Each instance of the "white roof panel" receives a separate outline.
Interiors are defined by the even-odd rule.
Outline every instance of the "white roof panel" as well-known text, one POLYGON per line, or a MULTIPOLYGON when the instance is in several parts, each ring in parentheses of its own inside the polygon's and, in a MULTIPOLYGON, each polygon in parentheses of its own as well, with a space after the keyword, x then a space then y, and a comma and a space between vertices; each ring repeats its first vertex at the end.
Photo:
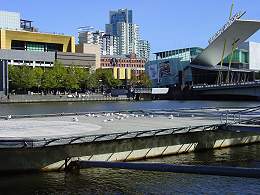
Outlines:
POLYGON ((232 50, 232 45, 235 41, 237 46, 248 39, 251 36, 260 28, 260 21, 246 20, 236 20, 222 33, 213 41, 211 42, 205 50, 192 61, 193 64, 203 65, 206 66, 214 66, 221 62, 222 55, 224 47, 224 43, 226 39, 226 46, 224 54, 224 58, 231 54, 232 50))

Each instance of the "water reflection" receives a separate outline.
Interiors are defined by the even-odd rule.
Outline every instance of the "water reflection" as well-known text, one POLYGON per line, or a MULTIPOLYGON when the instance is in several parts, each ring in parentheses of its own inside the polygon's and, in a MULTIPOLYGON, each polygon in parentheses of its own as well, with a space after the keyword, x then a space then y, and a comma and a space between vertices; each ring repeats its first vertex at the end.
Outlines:
MULTIPOLYGON (((19 194, 174 194, 178 193, 185 194, 199 194, 203 193, 210 194, 260 194, 260 183, 258 179, 212 176, 203 175, 181 174, 169 173, 151 172, 127 170, 107 169, 102 169, 94 168, 92 169, 81 170, 79 174, 53 173, 41 173, 1 176, 0 177, 0 185, 1 193, 6 194, 11 194, 15 192, 19 192, 19 194), (15 185, 15 191, 13 188, 15 185)), ((165 157, 161 159, 150 159, 149 161, 155 162, 156 161, 170 163, 195 164, 205 164, 222 166, 224 165, 254 167, 260 160, 260 144, 255 145, 222 149, 218 150, 207 151, 200 153, 191 153, 174 156, 165 157)))
POLYGON ((82 103, 78 102, 64 103, 41 103, 19 104, 0 104, 0 115, 15 114, 40 114, 63 113, 61 112, 68 113, 78 112, 99 111, 107 111, 130 110, 134 110, 157 109, 165 109, 188 108, 215 107, 244 107, 255 106, 259 105, 259 102, 233 101, 144 101, 140 102, 128 101, 121 101, 119 102, 86 102, 82 103))

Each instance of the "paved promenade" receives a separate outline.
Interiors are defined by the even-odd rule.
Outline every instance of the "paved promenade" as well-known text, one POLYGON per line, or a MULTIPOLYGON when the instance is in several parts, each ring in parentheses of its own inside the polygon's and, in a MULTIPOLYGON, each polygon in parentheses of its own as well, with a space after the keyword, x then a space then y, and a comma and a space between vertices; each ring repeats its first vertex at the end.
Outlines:
POLYGON ((209 113, 205 113, 207 117, 203 116, 203 112, 201 112, 201 116, 196 116, 190 113, 181 115, 174 113, 156 112, 156 114, 149 113, 151 114, 133 113, 102 113, 78 115, 45 117, 25 118, 19 118, 7 120, 1 120, 0 133, 0 138, 34 138, 65 137, 83 135, 89 135, 111 133, 152 130, 180 127, 184 127, 204 125, 220 124, 220 116, 209 115, 209 113))

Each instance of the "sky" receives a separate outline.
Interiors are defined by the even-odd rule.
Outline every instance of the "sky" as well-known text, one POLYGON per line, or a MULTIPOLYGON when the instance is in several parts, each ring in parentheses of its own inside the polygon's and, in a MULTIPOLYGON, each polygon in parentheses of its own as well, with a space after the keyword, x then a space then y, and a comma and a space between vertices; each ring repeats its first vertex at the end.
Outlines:
MULTIPOLYGON (((77 28, 81 26, 92 26, 99 30, 105 30, 105 24, 109 22, 109 11, 124 8, 133 9, 133 22, 140 26, 140 38, 150 41, 151 47, 151 52, 156 52, 160 51, 180 48, 197 46, 203 48, 207 46, 208 39, 216 33, 228 20, 232 0, 93 0, 8 0, 0 0, 0 10, 20 12, 22 19, 34 20, 33 25, 38 27, 41 32, 57 32, 75 36, 77 42, 77 28)), ((240 11, 247 11, 247 14, 242 19, 260 20, 260 0, 234 0, 235 5, 233 13, 240 11)), ((260 42, 260 31, 250 38, 250 41, 260 42)))

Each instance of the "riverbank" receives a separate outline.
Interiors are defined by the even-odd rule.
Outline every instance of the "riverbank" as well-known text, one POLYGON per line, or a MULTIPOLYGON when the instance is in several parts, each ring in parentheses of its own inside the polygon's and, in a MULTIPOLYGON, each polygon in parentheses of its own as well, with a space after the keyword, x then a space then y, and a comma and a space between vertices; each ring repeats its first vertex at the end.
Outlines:
POLYGON ((0 104, 20 103, 30 103, 59 102, 78 102, 97 101, 129 101, 133 100, 133 98, 129 98, 126 96, 113 97, 109 96, 105 96, 101 94, 94 94, 92 95, 77 95, 79 96, 71 95, 11 95, 3 97, 1 97, 0 102, 0 104))

